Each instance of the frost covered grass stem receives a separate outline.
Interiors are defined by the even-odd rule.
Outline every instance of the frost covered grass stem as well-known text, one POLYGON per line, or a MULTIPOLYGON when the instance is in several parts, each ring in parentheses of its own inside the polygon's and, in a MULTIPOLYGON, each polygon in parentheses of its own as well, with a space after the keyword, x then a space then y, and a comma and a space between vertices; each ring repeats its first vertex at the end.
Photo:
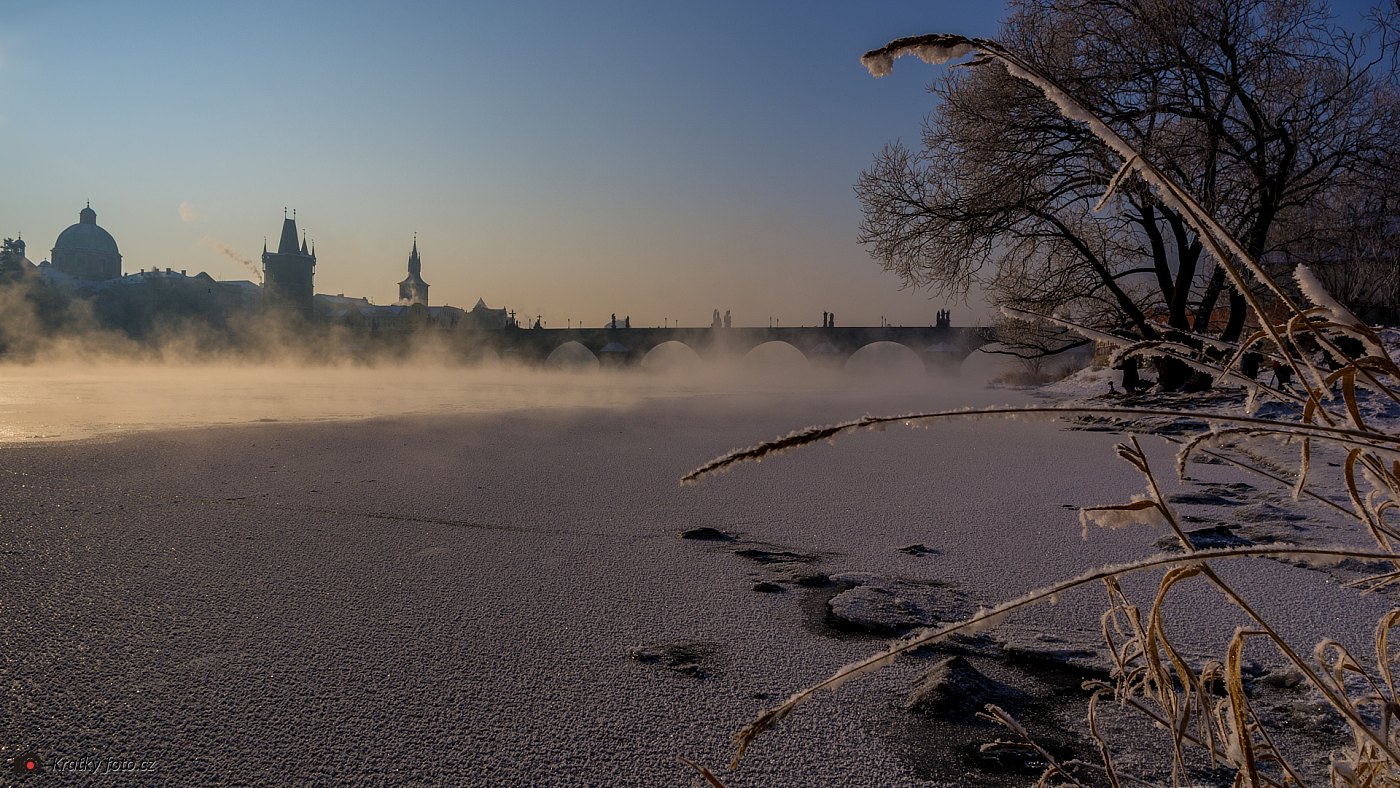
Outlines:
MULTIPOLYGON (((1367 431, 1302 423, 1290 423, 1238 414, 1202 412, 1185 413, 1172 409, 1080 406, 1053 406, 1039 407, 1008 406, 988 408, 975 408, 886 416, 866 416, 838 424, 810 427, 746 448, 734 450, 711 460, 684 475, 680 480, 683 485, 694 484, 709 475, 724 472, 741 463, 758 462, 794 449, 861 429, 875 429, 890 424, 914 426, 918 423, 938 420, 988 418, 1058 418, 1070 416, 1110 416, 1126 418, 1160 417, 1173 418, 1189 417, 1212 423, 1244 425, 1247 433, 1303 438, 1323 437, 1345 443, 1375 448, 1378 442, 1384 450, 1400 452, 1400 436, 1380 435, 1367 431)), ((1194 444, 1188 444, 1183 451, 1195 448, 1194 444)))
MULTIPOLYGON (((1088 706, 1089 726, 1111 785, 1138 780, 1121 772, 1096 721, 1100 697, 1109 697, 1169 733, 1172 783, 1189 782, 1186 746, 1203 749, 1212 764, 1234 768, 1236 785, 1297 785, 1306 778, 1254 707, 1242 673, 1248 643, 1267 642, 1346 726, 1351 744, 1331 754, 1327 779, 1334 785, 1400 785, 1400 692, 1392 667, 1400 659, 1390 633, 1400 625, 1400 607, 1389 611, 1375 624, 1372 668, 1334 639, 1322 639, 1309 654, 1289 643, 1255 605, 1215 571, 1215 562, 1245 558, 1286 558, 1311 564, 1321 561, 1378 561, 1393 568, 1348 585, 1372 590, 1400 582, 1400 531, 1386 521, 1400 506, 1400 433, 1368 422, 1359 404, 1362 389, 1400 405, 1400 367, 1387 353, 1378 335, 1327 293, 1310 270, 1299 266, 1294 279, 1311 306, 1301 304, 1186 190, 1048 75, 996 42, 949 34, 897 39, 861 58, 873 76, 884 76, 906 54, 934 64, 973 55, 972 66, 998 63, 1012 75, 1037 86, 1064 117, 1083 124, 1124 162, 1107 187, 1110 194, 1133 174, 1145 181, 1162 205, 1182 217, 1258 321, 1259 329, 1235 345, 1202 338, 1198 349, 1181 342, 1135 342, 1059 321, 1091 338, 1120 345, 1119 357, 1160 355, 1179 360, 1219 381, 1243 382, 1251 395, 1243 413, 1187 413, 1167 408, 1075 406, 1031 408, 1009 407, 863 417, 839 424, 812 427, 718 457, 685 475, 682 484, 852 431, 957 418, 1103 416, 1141 421, 1145 418, 1193 418, 1209 427, 1178 445, 1176 471, 1184 481, 1188 459, 1203 453, 1291 487, 1294 501, 1304 494, 1355 520, 1375 542, 1374 550, 1355 546, 1259 545, 1199 550, 1167 499, 1136 436, 1117 448, 1119 458, 1133 465, 1147 483, 1146 493, 1126 503, 1085 507, 1080 514, 1084 526, 1123 527, 1150 522, 1166 524, 1184 552, 1097 568, 980 611, 963 621, 915 632, 803 689, 758 716, 736 735, 736 764, 754 740, 816 694, 886 666, 900 656, 956 635, 985 631, 1009 616, 1091 583, 1102 583, 1110 599, 1100 624, 1112 667, 1110 683, 1096 682, 1088 706), (1245 616, 1218 658, 1194 665, 1174 642, 1166 626, 1166 605, 1182 585, 1200 579, 1245 616), (1343 452, 1341 485, 1351 509, 1308 487, 1314 443, 1343 452), (1303 387, 1301 392, 1261 386, 1234 371, 1251 351, 1290 367, 1303 387), (1279 438, 1300 443, 1296 474, 1267 471, 1253 452, 1261 438, 1279 438), (1123 577, 1152 570, 1163 573, 1150 606, 1133 603, 1117 582, 1123 577), (1297 421, 1253 416, 1254 397, 1265 396, 1301 407, 1297 421), (1301 351, 1308 347, 1320 349, 1322 360, 1301 351), (1273 298, 1279 311, 1265 308, 1264 297, 1273 298)), ((1041 781, 1078 779, 1032 742, 1020 724, 997 708, 987 712, 1043 757, 1047 765, 1041 781)))
POLYGON ((992 629, 1010 615, 1049 601, 1083 586, 1154 569, 1185 566, 1198 567, 1210 560, 1270 557, 1393 560, 1400 556, 1389 552, 1359 550, 1347 547, 1316 547, 1293 545, 1269 545, 1201 550, 1186 554, 1158 554, 1130 563, 1102 566, 1065 581, 1039 588, 1017 598, 979 611, 969 618, 940 627, 919 630, 893 642, 886 650, 841 667, 827 678, 796 692, 780 704, 764 711, 737 734, 735 739, 738 749, 734 761, 735 766, 756 737, 772 728, 800 705, 823 691, 834 691, 850 680, 869 674, 890 664, 898 657, 945 640, 956 634, 968 635, 992 629))

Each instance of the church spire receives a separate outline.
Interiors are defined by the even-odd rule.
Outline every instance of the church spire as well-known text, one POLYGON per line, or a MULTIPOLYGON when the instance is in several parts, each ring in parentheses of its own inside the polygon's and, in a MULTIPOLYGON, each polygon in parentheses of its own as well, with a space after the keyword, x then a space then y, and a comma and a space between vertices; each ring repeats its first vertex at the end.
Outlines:
POLYGON ((416 243, 416 234, 415 232, 411 254, 408 261, 408 271, 410 275, 421 275, 421 263, 416 243))

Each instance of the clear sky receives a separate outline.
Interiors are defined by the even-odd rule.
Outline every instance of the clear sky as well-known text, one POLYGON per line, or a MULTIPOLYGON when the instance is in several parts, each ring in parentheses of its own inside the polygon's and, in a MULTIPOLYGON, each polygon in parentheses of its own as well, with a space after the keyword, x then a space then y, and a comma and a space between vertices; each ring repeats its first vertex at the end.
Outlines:
MULTIPOLYGON (((599 325, 614 311, 638 324, 708 324, 712 308, 732 309, 736 325, 815 325, 829 308, 841 324, 928 324, 944 303, 900 288, 855 242, 859 212, 851 184, 882 143, 915 137, 931 102, 924 88, 937 72, 914 62, 877 81, 858 64, 859 54, 898 36, 929 32, 995 35, 1005 8, 998 2, 652 0, 368 3, 244 0, 234 3, 77 0, 2 0, 0 4, 0 236, 23 232, 31 260, 39 261, 88 199, 121 248, 124 270, 167 266, 234 280, 251 274, 218 247, 256 261, 266 235, 275 246, 284 206, 295 207, 319 254, 315 289, 393 303, 415 231, 433 304, 508 306, 562 328, 569 321, 599 325)), ((951 304, 956 324, 973 322, 975 310, 951 304)))

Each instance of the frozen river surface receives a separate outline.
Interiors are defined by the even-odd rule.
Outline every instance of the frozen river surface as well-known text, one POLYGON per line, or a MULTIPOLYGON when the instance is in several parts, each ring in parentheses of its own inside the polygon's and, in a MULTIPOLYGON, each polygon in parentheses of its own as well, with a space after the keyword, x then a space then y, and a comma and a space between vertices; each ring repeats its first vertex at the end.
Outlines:
MULTIPOLYGON (((927 429, 858 433, 681 488, 676 480, 714 455, 801 427, 875 414, 1026 400, 1024 394, 935 380, 862 386, 814 380, 686 384, 634 374, 484 378, 480 371, 220 370, 117 374, 8 370, 0 389, 0 410, 13 433, 0 450, 0 546, 9 567, 0 577, 0 669, 5 673, 0 747, 46 759, 125 758, 157 765, 143 784, 261 784, 686 785, 694 780, 681 755, 721 770, 733 753, 729 737, 762 708, 882 645, 880 636, 830 627, 831 594, 855 586, 851 601, 936 592, 953 607, 999 602, 1087 568, 1152 552, 1153 531, 1098 532, 1081 541, 1076 506, 1126 500, 1142 483, 1111 455, 1117 436, 1031 421, 950 421, 927 429), (718 528, 733 541, 679 539, 692 528, 718 528)), ((948 749, 947 730, 912 724, 901 706, 923 661, 916 658, 808 704, 754 746, 737 771, 720 771, 729 786, 958 784, 985 778, 948 749)), ((1348 623, 1314 590, 1327 576, 1270 562, 1258 577, 1273 590, 1264 601, 1301 630, 1348 623)), ((1100 594, 1086 592, 1004 627, 1075 648, 1096 643, 1100 594)), ((1188 594, 1181 615, 1213 618, 1227 638, 1235 623, 1188 594)))

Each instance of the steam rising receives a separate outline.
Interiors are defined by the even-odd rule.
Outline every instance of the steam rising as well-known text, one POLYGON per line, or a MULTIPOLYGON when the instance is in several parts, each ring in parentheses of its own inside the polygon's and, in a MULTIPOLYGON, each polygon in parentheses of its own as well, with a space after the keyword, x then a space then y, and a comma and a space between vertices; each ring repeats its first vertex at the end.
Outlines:
MULTIPOLYGON (((240 255, 225 244, 205 236, 200 239, 201 243, 217 250, 225 256, 241 265, 251 273, 258 284, 262 285, 262 270, 256 263, 240 255)), ((182 204, 182 216, 184 204, 182 204)))
MULTIPOLYGON (((800 391, 945 391, 956 384, 949 377, 898 375, 911 360, 896 352, 885 370, 878 347, 856 355, 850 366, 815 356, 811 363, 791 345, 769 342, 744 355, 703 357, 687 346, 669 342, 627 365, 612 357, 602 364, 585 347, 577 346, 591 364, 529 365, 470 348, 469 334, 425 332, 400 337, 372 339, 343 325, 289 323, 271 313, 232 311, 222 321, 161 317, 136 336, 104 326, 89 300, 67 296, 32 276, 0 285, 0 445, 45 440, 71 440, 131 431, 266 421, 308 421, 358 419, 426 413, 486 412, 526 408, 628 407, 657 398, 684 398, 701 406, 732 404, 737 397, 783 398, 800 391)), ((976 385, 978 361, 971 361, 959 381, 976 385)), ((210 240, 222 253, 249 265, 228 248, 210 240)))
POLYGON ((796 392, 831 391, 873 392, 946 390, 961 384, 945 378, 874 377, 848 374, 841 370, 809 369, 795 376, 788 368, 781 377, 754 371, 740 359, 677 366, 658 372, 645 363, 626 369, 581 368, 565 369, 493 361, 465 364, 426 349, 406 359, 371 362, 309 365, 295 356, 256 362, 231 358, 205 361, 187 358, 131 360, 103 356, 0 367, 0 444, 79 439, 144 430, 279 421, 330 421, 441 413, 497 412, 522 409, 624 408, 659 399, 683 398, 699 407, 727 407, 746 398, 783 399, 796 392))

